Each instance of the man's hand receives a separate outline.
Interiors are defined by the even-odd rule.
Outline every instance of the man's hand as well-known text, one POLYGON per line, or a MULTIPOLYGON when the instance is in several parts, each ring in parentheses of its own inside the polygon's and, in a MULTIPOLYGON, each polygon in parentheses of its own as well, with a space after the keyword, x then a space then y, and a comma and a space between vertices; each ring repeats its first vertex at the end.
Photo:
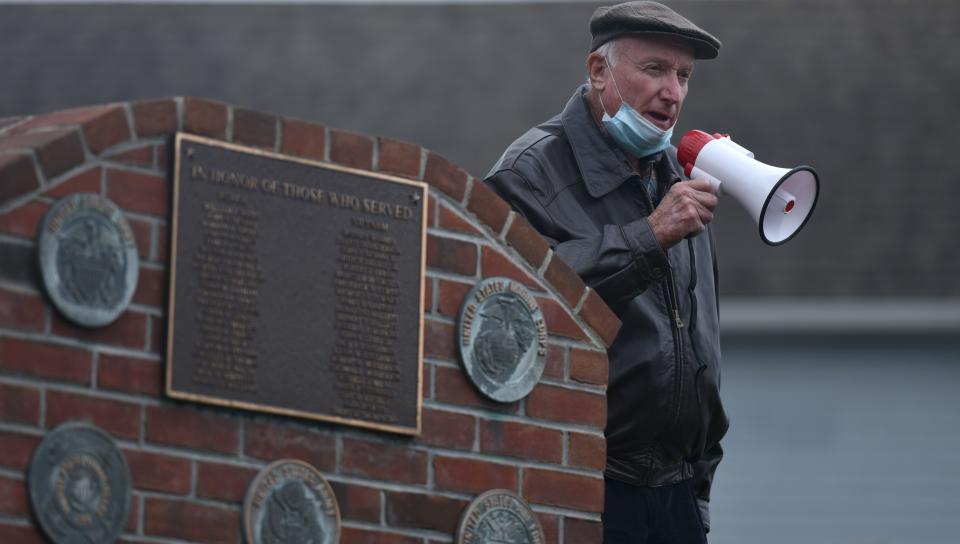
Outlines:
POLYGON ((657 207, 648 217, 648 221, 659 244, 665 250, 676 244, 689 235, 703 233, 706 225, 712 221, 714 211, 718 202, 716 191, 708 180, 695 179, 688 181, 678 182, 673 185, 657 207))

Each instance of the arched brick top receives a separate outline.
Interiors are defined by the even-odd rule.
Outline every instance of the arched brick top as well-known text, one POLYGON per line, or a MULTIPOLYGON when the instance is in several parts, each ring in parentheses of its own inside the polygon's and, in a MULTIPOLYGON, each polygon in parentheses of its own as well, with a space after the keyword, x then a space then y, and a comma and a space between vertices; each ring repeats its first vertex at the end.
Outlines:
POLYGON ((26 117, 0 119, 0 216, 25 207, 40 193, 56 196, 61 183, 78 183, 77 168, 98 157, 127 162, 148 161, 136 143, 167 137, 177 130, 300 157, 426 181, 434 191, 470 213, 500 241, 514 250, 559 296, 569 312, 582 320, 605 346, 610 346, 621 324, 595 291, 586 286, 569 266, 553 254, 545 240, 488 187, 439 154, 409 142, 354 133, 311 122, 292 119, 201 98, 180 97, 86 107, 26 117))

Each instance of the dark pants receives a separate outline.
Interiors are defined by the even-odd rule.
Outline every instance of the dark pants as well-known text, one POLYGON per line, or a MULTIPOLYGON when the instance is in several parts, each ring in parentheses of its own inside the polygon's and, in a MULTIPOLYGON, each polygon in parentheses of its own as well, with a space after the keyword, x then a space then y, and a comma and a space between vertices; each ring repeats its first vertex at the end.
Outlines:
POLYGON ((688 482, 658 487, 637 487, 614 480, 605 479, 605 506, 603 514, 604 534, 604 544, 706 544, 706 537, 696 500, 688 482))

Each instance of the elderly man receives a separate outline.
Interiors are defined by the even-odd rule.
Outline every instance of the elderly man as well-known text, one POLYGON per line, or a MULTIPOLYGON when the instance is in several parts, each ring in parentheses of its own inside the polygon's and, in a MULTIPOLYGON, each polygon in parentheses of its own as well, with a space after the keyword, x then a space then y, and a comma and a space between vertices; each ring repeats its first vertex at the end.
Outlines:
POLYGON ((633 2, 597 9, 590 21, 592 44, 587 61, 588 83, 576 90, 561 114, 528 131, 509 147, 485 181, 546 237, 554 251, 598 292, 624 323, 609 352, 610 380, 608 391, 607 455, 604 532, 606 543, 704 543, 709 526, 708 504, 711 481, 722 454, 719 442, 729 426, 719 398, 719 346, 716 255, 710 225, 718 198, 707 180, 685 180, 670 140, 697 60, 717 57, 720 41, 667 7, 655 2, 633 2))

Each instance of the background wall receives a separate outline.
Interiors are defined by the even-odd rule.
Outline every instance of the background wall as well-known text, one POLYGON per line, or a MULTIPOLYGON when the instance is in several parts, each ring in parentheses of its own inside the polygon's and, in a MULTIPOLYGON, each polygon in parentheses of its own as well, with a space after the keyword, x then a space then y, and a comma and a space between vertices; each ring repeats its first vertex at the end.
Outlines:
MULTIPOLYGON (((720 246, 725 338, 724 393, 733 421, 714 497, 713 543, 779 541, 856 543, 951 542, 956 528, 949 513, 958 472, 939 455, 958 448, 952 441, 960 408, 948 395, 960 382, 955 370, 960 350, 953 339, 960 330, 960 261, 954 240, 960 221, 953 208, 960 195, 960 154, 953 151, 960 67, 954 35, 960 24, 960 4, 949 0, 702 0, 669 3, 724 40, 720 59, 698 64, 677 135, 691 128, 726 131, 768 163, 785 166, 809 162, 822 174, 822 199, 808 227, 785 247, 766 248, 737 204, 724 201, 716 223, 720 246)), ((513 138, 559 110, 583 78, 588 19, 597 3, 476 4, 412 5, 0 6, 0 117, 92 103, 179 94, 198 95, 365 132, 403 138, 434 149, 481 177, 513 138)))

